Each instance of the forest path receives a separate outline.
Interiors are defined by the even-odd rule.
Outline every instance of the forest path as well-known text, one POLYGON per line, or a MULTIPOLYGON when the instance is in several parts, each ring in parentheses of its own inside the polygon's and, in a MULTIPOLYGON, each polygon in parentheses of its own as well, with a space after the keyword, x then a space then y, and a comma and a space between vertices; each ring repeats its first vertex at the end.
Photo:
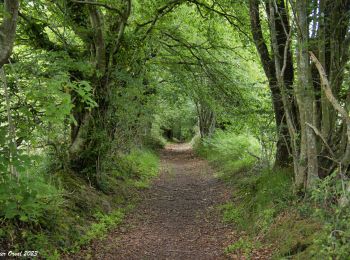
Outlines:
POLYGON ((222 223, 217 207, 229 199, 230 193, 223 183, 213 176, 213 171, 206 161, 196 157, 188 144, 170 144, 161 153, 161 163, 162 167, 160 176, 154 181, 150 189, 145 190, 142 194, 143 198, 141 202, 126 218, 125 223, 109 234, 107 238, 100 241, 96 241, 90 246, 89 254, 94 259, 191 259, 226 259, 223 250, 237 239, 234 231, 222 223))

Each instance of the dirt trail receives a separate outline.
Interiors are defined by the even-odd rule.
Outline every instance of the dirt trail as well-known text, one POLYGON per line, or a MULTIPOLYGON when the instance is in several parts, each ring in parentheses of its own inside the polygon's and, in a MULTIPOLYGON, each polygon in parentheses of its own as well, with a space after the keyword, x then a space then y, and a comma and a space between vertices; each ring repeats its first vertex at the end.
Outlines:
POLYGON ((226 259, 223 253, 224 248, 236 240, 234 231, 222 223, 216 207, 229 199, 229 193, 224 184, 215 178, 212 170, 206 161, 200 159, 194 155, 189 145, 185 144, 168 145, 161 153, 162 170, 159 178, 155 180, 151 188, 143 193, 144 198, 139 205, 126 219, 124 224, 109 234, 107 238, 101 241, 97 241, 92 244, 90 250, 90 256, 94 259, 181 259, 226 259))

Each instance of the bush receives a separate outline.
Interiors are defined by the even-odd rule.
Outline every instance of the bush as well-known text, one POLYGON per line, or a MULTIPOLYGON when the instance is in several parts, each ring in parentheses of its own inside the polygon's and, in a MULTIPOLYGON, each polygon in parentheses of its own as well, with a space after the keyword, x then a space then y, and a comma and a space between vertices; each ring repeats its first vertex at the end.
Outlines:
POLYGON ((258 247, 259 247, 259 244, 254 241, 252 241, 248 239, 240 238, 239 240, 234 243, 230 245, 225 249, 225 253, 227 254, 234 253, 240 253, 238 254, 243 255, 247 258, 250 259, 252 251, 258 247))
POLYGON ((153 153, 152 151, 148 150, 142 150, 134 149, 128 155, 123 158, 129 164, 129 168, 127 173, 132 173, 134 178, 130 179, 130 180, 135 186, 139 188, 148 187, 150 179, 158 174, 159 168, 159 161, 158 156, 153 153))
POLYGON ((92 240, 98 238, 103 238, 111 228, 121 223, 121 222, 124 217, 124 213, 122 210, 118 209, 116 210, 110 214, 106 214, 99 212, 96 215, 95 213, 95 217, 98 221, 97 222, 92 224, 88 231, 77 241, 76 246, 77 250, 82 245, 84 245, 88 243, 92 240))
POLYGON ((143 142, 145 146, 146 147, 153 150, 158 150, 164 148, 166 144, 166 141, 164 137, 159 134, 152 134, 154 135, 146 136, 143 141, 143 142))
POLYGON ((127 153, 116 152, 103 160, 101 169, 103 169, 98 176, 98 188, 105 193, 114 193, 122 180, 125 185, 130 185, 137 188, 146 187, 148 186, 148 181, 158 173, 159 163, 158 155, 151 150, 138 148, 134 148, 127 153))
MULTIPOLYGON (((255 237, 268 246, 274 244, 274 258, 279 259, 283 257, 302 259, 348 259, 350 248, 350 212, 349 207, 340 207, 337 202, 344 196, 343 185, 337 176, 328 177, 320 181, 316 188, 312 191, 308 198, 300 202, 299 198, 293 193, 293 169, 262 169, 261 161, 256 158, 261 157, 259 144, 254 138, 248 135, 239 135, 228 132, 218 131, 210 138, 201 141, 197 139, 193 139, 193 145, 198 154, 206 158, 223 173, 219 176, 233 187, 234 199, 220 207, 225 222, 232 223, 238 228, 247 232, 250 237, 255 237)), ((256 245, 248 242, 257 240, 241 239, 226 249, 226 253, 237 252, 249 257, 252 249, 256 245)))

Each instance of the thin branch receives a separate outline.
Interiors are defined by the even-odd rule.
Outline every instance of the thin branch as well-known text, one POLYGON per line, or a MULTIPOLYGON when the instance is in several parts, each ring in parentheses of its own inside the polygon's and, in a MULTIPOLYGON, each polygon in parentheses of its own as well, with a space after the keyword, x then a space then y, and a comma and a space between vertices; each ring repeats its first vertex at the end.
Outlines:
POLYGON ((316 135, 318 135, 326 146, 332 156, 335 157, 335 155, 331 148, 322 134, 316 127, 307 122, 306 121, 306 125, 307 125, 314 131, 316 135))
POLYGON ((82 1, 74 0, 69 0, 74 3, 83 4, 99 6, 104 7, 106 9, 116 12, 121 16, 123 16, 123 13, 118 9, 103 3, 97 2, 82 1))
POLYGON ((322 65, 316 57, 313 52, 310 51, 309 53, 312 61, 314 62, 317 68, 321 78, 323 88, 326 95, 326 96, 335 109, 339 112, 348 124, 350 124, 350 118, 347 111, 342 107, 338 101, 334 96, 332 92, 332 90, 325 71, 322 65))
POLYGON ((142 24, 139 24, 136 29, 136 33, 141 27, 147 26, 145 25, 151 24, 149 28, 147 30, 145 34, 142 39, 142 41, 151 33, 159 19, 165 15, 171 12, 177 5, 181 3, 181 0, 176 0, 172 1, 166 5, 165 5, 157 10, 155 18, 142 24))
POLYGON ((282 65, 281 73, 280 73, 282 78, 284 78, 284 74, 287 66, 287 62, 289 47, 291 41, 292 27, 290 27, 290 30, 288 34, 284 50, 283 67, 282 65))
MULTIPOLYGON (((195 4, 197 7, 198 9, 198 6, 202 7, 221 16, 225 18, 227 22, 228 22, 236 29, 244 35, 247 39, 251 40, 251 38, 246 32, 242 30, 241 26, 240 26, 232 21, 232 19, 233 19, 241 25, 244 25, 240 20, 239 18, 231 14, 226 13, 226 12, 215 9, 214 6, 210 6, 204 3, 197 0, 188 0, 188 2, 195 4)), ((221 9, 223 8, 220 5, 221 9)))

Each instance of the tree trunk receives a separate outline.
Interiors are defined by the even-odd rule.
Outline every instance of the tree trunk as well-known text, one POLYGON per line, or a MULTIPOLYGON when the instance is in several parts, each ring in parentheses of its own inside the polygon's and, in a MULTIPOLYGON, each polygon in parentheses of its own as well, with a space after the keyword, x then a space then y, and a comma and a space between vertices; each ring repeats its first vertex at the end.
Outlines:
MULTIPOLYGON (((287 36, 284 31, 283 26, 289 27, 289 22, 285 12, 283 3, 279 3, 279 6, 282 19, 277 18, 273 21, 276 28, 279 49, 274 52, 274 58, 272 59, 267 47, 262 31, 259 10, 259 0, 250 0, 249 4, 251 27, 253 38, 262 63, 265 74, 268 80, 271 93, 277 131, 277 139, 276 154, 275 167, 290 167, 292 162, 291 149, 291 138, 288 130, 286 114, 285 114, 281 91, 277 78, 275 64, 275 58, 281 58, 284 52, 284 48, 287 38, 287 36)), ((286 60, 286 73, 282 83, 289 89, 292 87, 294 75, 292 58, 289 47, 288 50, 286 60)), ((292 95, 288 94, 290 100, 293 100, 292 95)), ((295 114, 297 110, 293 109, 292 113, 295 114)))
POLYGON ((4 0, 4 16, 2 24, 0 26, 0 67, 7 63, 10 56, 12 52, 14 40, 15 40, 17 21, 19 6, 19 0, 4 0))
MULTIPOLYGON (((300 164, 305 166, 304 155, 306 153, 307 165, 307 177, 306 188, 309 188, 313 186, 318 178, 318 159, 317 157, 318 153, 317 149, 316 136, 313 129, 309 125, 315 125, 316 113, 315 95, 312 81, 309 54, 309 37, 308 8, 307 0, 301 0, 296 3, 297 17, 297 25, 299 29, 298 34, 298 75, 299 79, 298 86, 298 102, 301 119, 301 151, 300 164)), ((296 174, 304 175, 303 171, 296 174)))
POLYGON ((19 177, 18 173, 15 166, 14 162, 17 158, 17 148, 16 135, 16 131, 12 116, 10 100, 10 94, 9 96, 7 81, 5 72, 4 67, 0 68, 0 76, 3 83, 4 89, 4 94, 6 101, 6 108, 8 127, 8 137, 9 161, 9 166, 11 175, 18 179, 19 177))
POLYGON ((202 138, 208 137, 214 133, 216 120, 215 113, 208 105, 203 102, 196 102, 196 105, 198 117, 198 121, 201 137, 202 138))
MULTIPOLYGON (((82 38, 85 43, 87 48, 90 48, 91 58, 95 66, 96 71, 90 80, 94 90, 94 99, 98 106, 91 111, 87 111, 79 99, 75 99, 75 107, 73 113, 76 120, 76 124, 72 124, 71 129, 70 163, 72 168, 77 171, 86 170, 89 172, 100 172, 100 157, 104 156, 108 153, 115 134, 114 122, 109 119, 113 110, 110 101, 110 86, 109 79, 115 65, 114 57, 118 47, 131 11, 131 0, 125 1, 125 8, 119 18, 109 26, 110 31, 106 31, 106 24, 104 24, 104 13, 99 11, 99 7, 90 2, 70 3, 69 8, 72 23, 76 25, 75 29, 77 34, 82 38), (89 16, 76 16, 76 10, 80 10, 79 13, 87 13, 89 16)), ((92 177, 98 182, 97 175, 92 177)))

